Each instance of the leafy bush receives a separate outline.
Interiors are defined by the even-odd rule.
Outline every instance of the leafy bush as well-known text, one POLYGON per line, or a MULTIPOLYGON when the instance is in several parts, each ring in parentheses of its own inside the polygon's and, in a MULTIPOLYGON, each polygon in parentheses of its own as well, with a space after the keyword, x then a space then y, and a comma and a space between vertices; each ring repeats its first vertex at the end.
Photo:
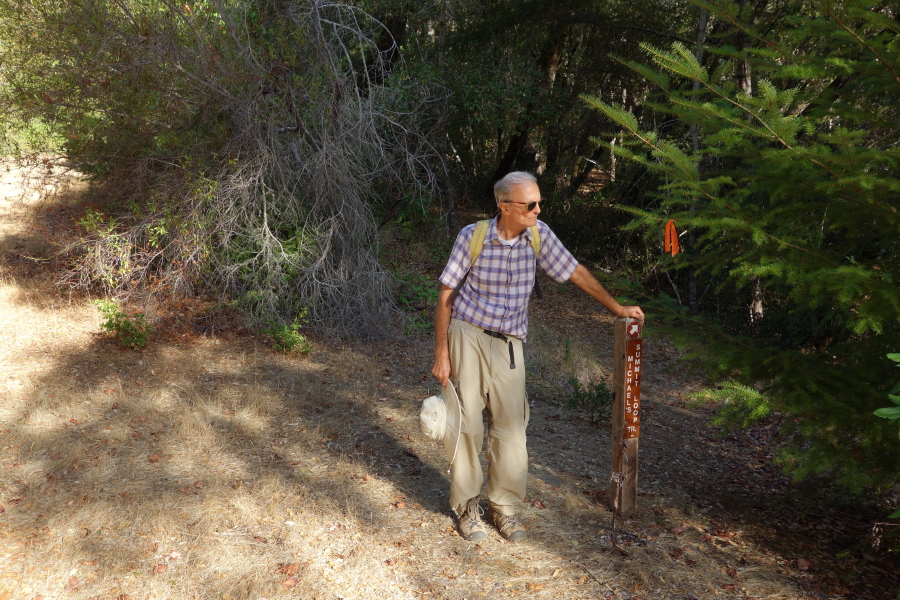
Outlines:
POLYGON ((264 0, 185 5, 153 0, 126 0, 114 3, 61 3, 54 0, 38 0, 26 11, 15 5, 0 5, 0 121, 44 124, 61 141, 56 149, 69 165, 93 177, 92 201, 101 208, 82 218, 82 239, 61 251, 71 269, 65 283, 123 299, 136 292, 188 297, 200 289, 215 292, 224 303, 242 298, 241 308, 253 322, 264 325, 269 316, 285 323, 306 306, 311 324, 347 335, 377 334, 391 330, 401 315, 392 295, 392 275, 379 264, 376 213, 386 214, 396 198, 422 212, 439 199, 437 185, 444 164, 425 135, 439 122, 444 103, 435 101, 432 89, 407 77, 398 47, 384 25, 355 4, 264 0))
POLYGON ((572 386, 572 392, 567 401, 566 406, 573 410, 587 413, 587 417, 592 426, 609 419, 612 413, 612 407, 613 395, 604 382, 600 381, 592 382, 583 387, 579 380, 572 378, 569 382, 572 386))
POLYGON ((436 304, 439 294, 438 288, 434 279, 424 274, 402 270, 395 274, 398 283, 397 288, 397 297, 400 305, 406 313, 407 319, 405 329, 406 333, 416 332, 427 333, 431 332, 432 323, 429 316, 431 308, 436 304))
POLYGON ((101 330, 105 333, 111 334, 120 346, 132 348, 143 348, 146 344, 153 329, 151 325, 147 322, 143 313, 133 312, 130 316, 123 311, 116 300, 96 300, 95 304, 103 317, 101 324, 101 330))
MULTIPOLYGON (((893 423, 900 424, 900 395, 897 395, 900 390, 900 382, 896 382, 889 395, 890 400, 896 405, 892 407, 881 408, 873 412, 876 416, 888 419, 893 423)), ((895 362, 900 366, 900 353, 892 353, 887 355, 889 359, 895 362)), ((900 511, 891 516, 900 517, 900 511)))
POLYGON ((270 336, 273 341, 273 348, 277 351, 287 354, 294 353, 299 353, 304 354, 309 352, 313 349, 311 344, 304 334, 300 333, 300 329, 306 325, 308 317, 307 311, 305 308, 290 324, 278 324, 271 320, 269 327, 264 330, 264 333, 270 336))

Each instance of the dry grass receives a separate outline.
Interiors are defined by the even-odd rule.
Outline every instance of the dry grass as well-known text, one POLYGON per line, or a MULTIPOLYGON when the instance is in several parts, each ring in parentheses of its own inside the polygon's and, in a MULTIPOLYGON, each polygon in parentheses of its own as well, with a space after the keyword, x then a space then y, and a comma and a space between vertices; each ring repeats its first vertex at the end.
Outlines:
MULTIPOLYGON (((518 545, 505 543, 494 531, 484 543, 470 544, 457 537, 447 505, 448 481, 441 449, 418 434, 417 403, 435 390, 429 376, 430 341, 342 346, 318 339, 310 357, 294 358, 274 354, 256 337, 191 336, 178 343, 153 342, 144 352, 121 350, 98 336, 98 312, 84 299, 61 299, 44 276, 0 269, 0 363, 4 366, 0 382, 0 598, 132 599, 417 598, 609 598, 613 599, 804 598, 807 580, 759 529, 718 526, 716 510, 699 509, 688 497, 697 483, 667 469, 679 446, 697 442, 675 437, 676 414, 665 413, 670 431, 648 424, 641 448, 646 448, 639 515, 615 535, 628 556, 613 551, 604 493, 608 471, 608 438, 567 415, 557 421, 559 383, 548 375, 532 417, 530 499, 520 512, 531 538, 518 545)), ((559 341, 569 339, 584 369, 602 374, 609 366, 587 352, 591 341, 574 334, 561 310, 558 323, 538 325, 530 352, 548 373, 564 362, 559 341)))

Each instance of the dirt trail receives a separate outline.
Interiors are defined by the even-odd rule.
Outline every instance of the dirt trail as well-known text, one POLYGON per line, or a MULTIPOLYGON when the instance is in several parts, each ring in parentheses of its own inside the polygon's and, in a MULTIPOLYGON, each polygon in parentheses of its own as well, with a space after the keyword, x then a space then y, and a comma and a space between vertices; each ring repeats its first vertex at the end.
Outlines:
POLYGON ((520 511, 531 537, 518 545, 505 542, 493 530, 482 544, 467 543, 456 535, 447 505, 448 482, 442 450, 419 434, 416 412, 422 399, 437 390, 429 374, 432 343, 427 338, 351 345, 318 338, 309 357, 287 357, 270 352, 266 340, 238 330, 212 330, 197 304, 167 306, 168 318, 144 351, 124 351, 98 335, 98 315, 87 299, 60 295, 41 265, 22 256, 42 249, 34 224, 34 205, 0 201, 0 362, 0 595, 0 599, 287 598, 345 599, 434 598, 786 599, 809 598, 887 600, 897 594, 897 564, 861 545, 874 516, 820 498, 811 500, 777 473, 765 449, 767 429, 722 438, 708 423, 709 414, 685 407, 682 396, 696 387, 678 364, 678 352, 648 328, 638 516, 613 530, 607 505, 610 468, 609 435, 562 406, 568 373, 607 375, 613 322, 572 289, 548 284, 532 309, 530 458, 529 498, 520 511), (611 547, 613 532, 626 555, 611 547))

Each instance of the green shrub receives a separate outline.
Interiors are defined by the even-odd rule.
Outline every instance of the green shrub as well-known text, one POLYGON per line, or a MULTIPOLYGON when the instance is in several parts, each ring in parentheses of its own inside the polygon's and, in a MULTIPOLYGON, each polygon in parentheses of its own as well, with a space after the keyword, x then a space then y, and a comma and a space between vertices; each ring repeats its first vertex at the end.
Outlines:
POLYGON ((132 348, 143 348, 146 344, 153 329, 147 322, 144 313, 132 313, 130 316, 123 311, 116 300, 96 300, 95 304, 103 317, 100 327, 103 332, 111 334, 120 346, 132 348))
POLYGON ((395 275, 397 283, 396 296, 407 318, 404 328, 404 333, 408 334, 419 333, 430 333, 433 326, 430 316, 430 310, 437 302, 439 291, 436 281, 427 275, 406 270, 399 270, 395 275))
POLYGON ((613 395, 604 382, 600 381, 591 383, 583 387, 580 381, 573 378, 568 381, 572 386, 572 392, 567 401, 566 406, 570 409, 587 413, 587 417, 590 423, 594 425, 610 419, 612 411, 612 405, 613 395))
POLYGON ((307 309, 304 308, 296 318, 289 324, 279 324, 274 321, 270 321, 269 327, 264 330, 264 333, 272 338, 273 343, 273 347, 276 351, 288 354, 295 353, 306 354, 312 350, 312 345, 304 334, 300 333, 300 329, 307 324, 307 309))

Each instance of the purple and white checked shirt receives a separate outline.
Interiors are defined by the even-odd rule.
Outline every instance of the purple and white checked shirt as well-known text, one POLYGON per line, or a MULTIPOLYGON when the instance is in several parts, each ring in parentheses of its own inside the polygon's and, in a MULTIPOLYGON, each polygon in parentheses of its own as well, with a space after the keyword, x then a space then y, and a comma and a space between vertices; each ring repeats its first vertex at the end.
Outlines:
MULTIPOLYGON (((525 229, 511 246, 502 245, 498 238, 495 218, 487 229, 482 251, 452 306, 452 316, 482 328, 526 340, 528 323, 528 302, 535 280, 535 255, 530 243, 530 229, 525 229)), ((541 243, 539 265, 551 278, 560 283, 568 281, 579 263, 545 223, 537 220, 541 243)), ((470 245, 475 223, 462 229, 458 235, 447 264, 439 280, 450 288, 455 288, 470 266, 470 245)))

